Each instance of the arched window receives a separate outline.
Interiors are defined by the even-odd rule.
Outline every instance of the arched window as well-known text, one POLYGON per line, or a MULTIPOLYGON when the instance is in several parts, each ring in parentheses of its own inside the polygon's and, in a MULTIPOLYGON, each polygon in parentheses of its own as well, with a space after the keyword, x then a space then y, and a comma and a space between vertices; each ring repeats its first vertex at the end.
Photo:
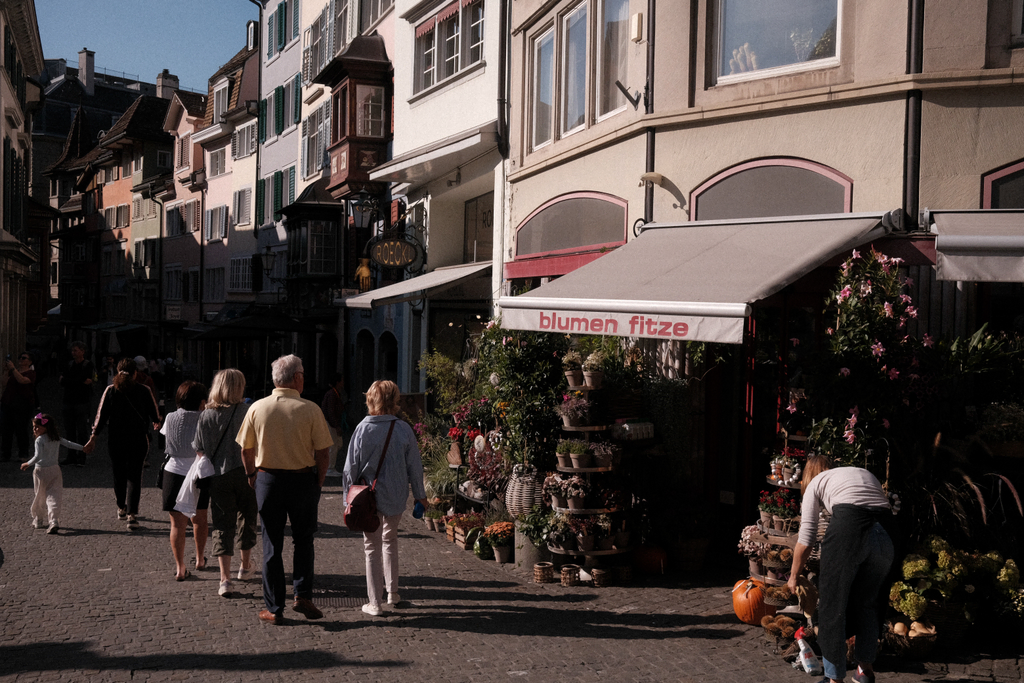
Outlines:
POLYGON ((1024 208, 1024 159, 985 174, 982 178, 982 209, 1017 209, 1024 208))
POLYGON ((576 192, 555 197, 537 208, 516 229, 514 260, 505 264, 505 277, 509 279, 561 275, 571 271, 597 258, 608 249, 625 244, 627 231, 627 201, 614 196, 596 192, 576 192))
POLYGON ((768 158, 744 162, 713 176, 690 194, 690 220, 723 220, 781 216, 844 213, 852 211, 852 179, 834 169, 808 160, 795 158, 768 158))

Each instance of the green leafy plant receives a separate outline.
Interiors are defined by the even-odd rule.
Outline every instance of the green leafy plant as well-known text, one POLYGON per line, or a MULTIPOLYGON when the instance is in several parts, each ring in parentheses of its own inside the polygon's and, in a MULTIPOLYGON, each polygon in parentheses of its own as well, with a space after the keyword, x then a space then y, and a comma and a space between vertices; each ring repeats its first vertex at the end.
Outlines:
POLYGON ((425 373, 430 383, 429 393, 433 396, 438 411, 442 413, 450 413, 473 396, 476 382, 472 364, 461 363, 437 351, 433 351, 423 355, 418 365, 425 373))
POLYGON ((580 369, 582 366, 582 359, 578 351, 574 349, 568 349, 562 359, 562 366, 564 371, 572 371, 580 369))
POLYGON ((608 360, 607 354, 603 351, 599 349, 589 354, 583 364, 583 370, 586 372, 595 372, 602 371, 608 360))
POLYGON ((554 513, 537 504, 529 512, 519 516, 516 521, 517 528, 524 535, 538 548, 543 548, 547 541, 554 515, 554 513))
POLYGON ((587 453, 589 449, 589 445, 586 441, 575 439, 567 440, 569 454, 574 455, 581 455, 587 453))

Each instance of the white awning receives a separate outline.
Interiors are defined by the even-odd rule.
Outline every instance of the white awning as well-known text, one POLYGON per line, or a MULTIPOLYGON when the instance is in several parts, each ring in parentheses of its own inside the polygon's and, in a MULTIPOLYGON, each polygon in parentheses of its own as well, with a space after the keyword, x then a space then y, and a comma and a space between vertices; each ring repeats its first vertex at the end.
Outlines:
POLYGON ((435 295, 459 284, 464 281, 491 270, 492 262, 477 262, 475 263, 444 267, 440 267, 426 274, 341 300, 344 306, 351 308, 370 309, 390 304, 412 301, 435 295))
POLYGON ((1024 211, 1006 210, 987 210, 983 211, 945 212, 933 212, 936 256, 936 279, 949 281, 998 282, 1024 282, 1024 211))
POLYGON ((496 147, 498 138, 496 121, 492 121, 482 126, 462 132, 431 144, 402 154, 373 169, 370 173, 370 179, 375 181, 404 182, 417 186, 451 172, 496 147))
POLYGON ((733 221, 712 221, 647 226, 638 237, 593 262, 524 295, 499 299, 503 326, 515 329, 732 343, 742 343, 744 318, 750 315, 752 303, 772 295, 827 261, 885 234, 880 214, 840 214, 733 221))

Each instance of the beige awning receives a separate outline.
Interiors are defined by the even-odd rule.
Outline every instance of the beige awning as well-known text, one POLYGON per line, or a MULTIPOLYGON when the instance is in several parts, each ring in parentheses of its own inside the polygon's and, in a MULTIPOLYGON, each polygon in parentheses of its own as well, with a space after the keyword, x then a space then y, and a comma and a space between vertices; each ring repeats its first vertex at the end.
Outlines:
POLYGON ((485 124, 402 154, 373 169, 370 173, 370 179, 376 181, 401 182, 419 185, 437 178, 444 174, 452 172, 496 147, 498 138, 496 121, 492 121, 485 124))
POLYGON ((932 212, 936 237, 936 276, 937 280, 984 282, 1024 282, 1024 211, 1006 210, 986 210, 982 211, 944 212, 932 212))
POLYGON ((390 304, 412 301, 436 295, 469 279, 491 271, 492 262, 477 262, 473 263, 438 268, 426 274, 341 300, 343 305, 350 308, 370 309, 390 304))
POLYGON ((744 320, 751 312, 750 304, 768 297, 834 257, 887 234, 881 226, 882 214, 838 214, 735 221, 711 221, 647 226, 638 237, 597 260, 524 295, 499 299, 503 326, 515 329, 731 343, 742 343, 744 320))

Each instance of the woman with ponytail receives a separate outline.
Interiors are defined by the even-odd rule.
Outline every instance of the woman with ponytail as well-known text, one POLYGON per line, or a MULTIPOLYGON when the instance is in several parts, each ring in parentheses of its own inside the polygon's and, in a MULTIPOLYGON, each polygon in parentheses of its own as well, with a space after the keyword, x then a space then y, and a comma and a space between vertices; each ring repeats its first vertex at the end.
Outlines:
POLYGON ((138 526, 137 517, 141 492, 142 471, 149 448, 148 434, 150 427, 160 429, 160 416, 155 397, 149 388, 135 381, 137 367, 134 360, 127 358, 119 362, 112 384, 106 388, 100 402, 90 438, 83 448, 86 453, 91 453, 95 448, 97 435, 109 425, 108 449, 111 460, 114 479, 114 492, 117 505, 117 519, 126 521, 128 530, 133 532, 138 526))

